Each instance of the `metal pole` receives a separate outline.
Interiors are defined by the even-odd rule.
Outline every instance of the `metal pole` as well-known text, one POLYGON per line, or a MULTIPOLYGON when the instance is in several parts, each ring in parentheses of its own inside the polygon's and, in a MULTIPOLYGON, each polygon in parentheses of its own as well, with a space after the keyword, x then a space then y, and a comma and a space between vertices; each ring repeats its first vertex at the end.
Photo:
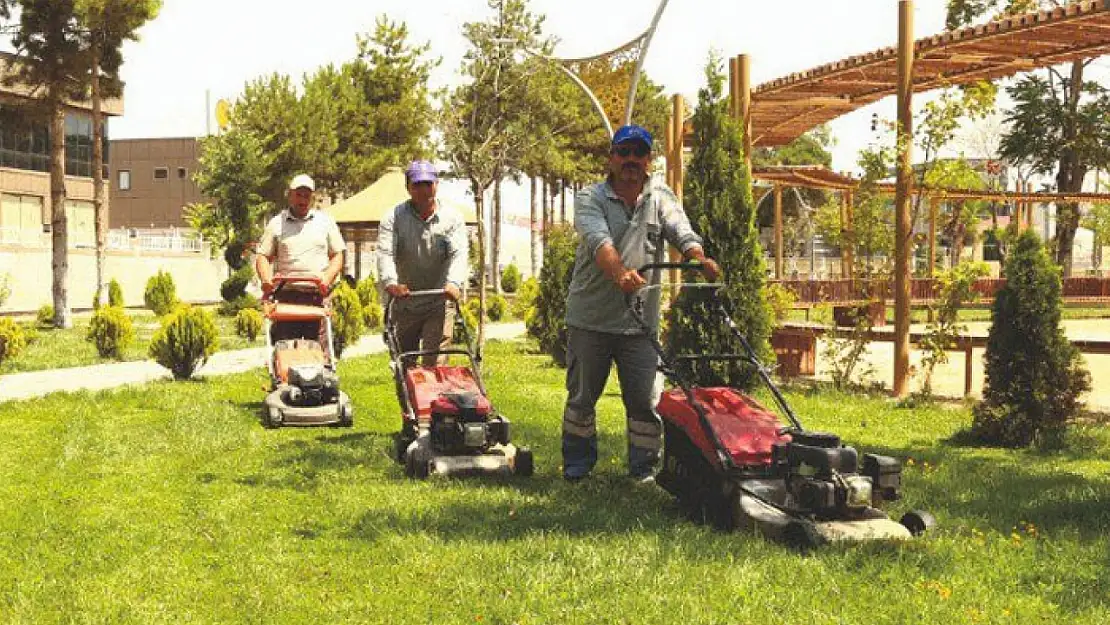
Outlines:
POLYGON ((647 31, 645 32, 642 45, 633 72, 630 82, 629 91, 627 97, 623 125, 630 125, 633 112, 638 84, 646 56, 656 29, 669 0, 662 0, 647 31))
POLYGON ((910 199, 912 176, 912 85, 914 58, 913 25, 913 0, 899 0, 898 79, 897 108, 898 116, 898 151, 896 189, 895 276, 895 316, 893 394, 900 398, 908 393, 910 349, 909 339, 910 321, 910 244, 911 230, 910 199))

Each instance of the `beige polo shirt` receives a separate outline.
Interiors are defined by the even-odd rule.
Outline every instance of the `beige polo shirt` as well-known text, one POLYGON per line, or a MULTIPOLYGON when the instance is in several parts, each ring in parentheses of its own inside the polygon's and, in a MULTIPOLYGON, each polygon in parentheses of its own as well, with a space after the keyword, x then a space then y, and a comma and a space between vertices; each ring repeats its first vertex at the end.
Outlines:
POLYGON ((269 221, 259 244, 258 253, 273 259, 274 275, 301 275, 309 273, 321 273, 327 268, 330 257, 345 250, 345 245, 335 220, 326 213, 313 209, 302 219, 297 219, 287 208, 269 221))

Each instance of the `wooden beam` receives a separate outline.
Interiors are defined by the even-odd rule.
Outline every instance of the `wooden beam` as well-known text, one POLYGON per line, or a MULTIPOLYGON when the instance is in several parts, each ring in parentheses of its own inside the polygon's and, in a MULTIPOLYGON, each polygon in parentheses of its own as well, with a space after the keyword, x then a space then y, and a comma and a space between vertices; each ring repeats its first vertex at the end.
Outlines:
MULTIPOLYGON (((674 184, 672 188, 681 204, 683 197, 684 172, 683 155, 683 141, 675 141, 674 150, 674 184)), ((683 97, 679 94, 675 94, 672 98, 672 120, 674 124, 673 137, 684 137, 684 126, 685 114, 683 97)))
POLYGON ((753 146, 752 127, 752 97, 750 81, 750 57, 746 54, 740 54, 736 60, 737 64, 739 115, 743 139, 744 162, 746 170, 750 174, 752 167, 752 150, 753 146))
POLYGON ((855 241, 853 221, 854 219, 854 193, 849 190, 844 192, 843 199, 843 212, 841 226, 843 233, 846 233, 848 245, 842 245, 842 272, 844 276, 849 279, 854 279, 854 249, 855 241))
POLYGON ((934 196, 929 199, 930 209, 929 238, 928 278, 935 278, 936 237, 939 198, 934 196))
POLYGON ((774 242, 775 264, 775 279, 782 279, 783 269, 783 224, 782 201, 782 187, 776 184, 773 188, 774 198, 774 242))
POLYGON ((910 348, 909 339, 911 282, 910 269, 911 218, 910 211, 910 189, 912 173, 911 161, 913 133, 912 107, 914 54, 913 27, 913 0, 899 0, 897 113, 900 149, 897 162, 895 247, 895 293, 895 325, 894 348, 893 393, 896 397, 904 397, 909 392, 909 362, 910 348))

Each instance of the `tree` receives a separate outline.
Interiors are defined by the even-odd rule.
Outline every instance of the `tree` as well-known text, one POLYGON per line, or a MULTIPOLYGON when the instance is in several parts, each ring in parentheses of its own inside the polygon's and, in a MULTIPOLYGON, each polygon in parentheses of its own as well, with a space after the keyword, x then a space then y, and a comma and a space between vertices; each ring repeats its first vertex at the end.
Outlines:
MULTIPOLYGON (((1028 75, 1006 89, 1015 103, 1006 118, 1010 126, 1001 143, 1001 155, 1011 162, 1030 162, 1035 173, 1048 174, 1055 168, 1056 186, 1058 192, 1081 192, 1085 174, 1093 167, 1106 167, 1110 162, 1110 96, 1105 88, 1084 79, 1085 68, 1095 59, 1071 61, 1065 73, 1054 67, 1045 68, 1045 75, 1028 75)), ((998 11, 1003 15, 1022 13, 1039 8, 1051 8, 1063 4, 1057 0, 949 0, 947 19, 949 28, 965 25, 998 11)), ((1065 278, 1071 275, 1074 239, 1080 220, 1078 203, 1060 203, 1058 207, 1055 248, 1056 262, 1062 267, 1065 278)))
MULTIPOLYGON (((442 126, 445 157, 451 162, 455 174, 469 182, 478 218, 478 252, 484 268, 486 259, 484 195, 488 188, 517 166, 535 141, 528 131, 530 127, 527 117, 535 100, 529 88, 532 75, 517 57, 524 49, 546 53, 550 50, 550 42, 541 39, 542 18, 529 13, 525 0, 489 0, 489 6, 497 12, 495 18, 485 22, 464 23, 463 32, 471 47, 464 56, 462 73, 469 81, 452 91, 445 102, 442 126)), ((479 273, 479 307, 485 311, 486 270, 479 273)), ((484 338, 484 321, 480 318, 478 332, 479 344, 484 338)), ((499 226, 499 215, 494 215, 494 228, 499 226)))
POLYGON ((201 192, 214 200, 214 204, 194 204, 186 208, 186 221, 216 248, 227 248, 226 259, 231 267, 238 268, 243 264, 243 252, 248 244, 258 239, 263 218, 273 207, 263 196, 263 190, 269 177, 272 155, 266 152, 264 143, 249 131, 234 126, 223 134, 204 138, 201 143, 201 155, 195 179, 201 192))
MULTIPOLYGON (((948 239, 950 246, 949 266, 954 268, 960 261, 962 251, 968 242, 974 243, 978 235, 977 227, 986 207, 986 203, 979 200, 970 200, 958 199, 949 201, 945 205, 948 209, 943 215, 942 232, 948 239)), ((963 157, 955 159, 948 159, 937 162, 926 177, 925 181, 926 187, 983 191, 986 185, 981 175, 963 157)))
POLYGON ((94 210, 96 237, 96 302, 104 303, 107 293, 104 287, 104 252, 107 231, 106 216, 104 209, 103 159, 103 126, 101 112, 101 100, 104 95, 117 96, 123 91, 119 73, 123 60, 121 47, 124 41, 137 39, 137 32, 140 27, 157 16, 162 4, 161 0, 76 0, 77 18, 86 35, 92 109, 94 210))
POLYGON ((1030 231, 1025 231, 1017 239, 1004 267, 1005 286, 995 295, 985 360, 986 383, 982 401, 975 407, 972 434, 984 442, 1015 447, 1058 442, 1069 420, 1079 413, 1081 395, 1090 389, 1090 376, 1084 366, 1080 352, 1070 344, 1060 325, 1061 293, 1060 269, 1052 264, 1039 239, 1030 231))
POLYGON ((68 272, 68 237, 65 200, 65 102, 85 99, 88 79, 88 60, 85 51, 83 32, 78 21, 75 0, 11 0, 3 4, 5 15, 12 6, 19 6, 19 23, 12 34, 11 43, 21 58, 4 80, 6 85, 21 84, 31 88, 33 112, 48 120, 50 139, 50 164, 52 263, 54 326, 61 328, 73 327, 68 300, 67 282, 68 272))
MULTIPOLYGON (((688 168, 685 207, 694 229, 703 236, 705 253, 720 264, 725 285, 723 293, 736 323, 761 358, 770 356, 771 311, 764 297, 765 266, 756 228, 749 173, 744 166, 742 131, 737 121, 728 116, 728 100, 722 96, 724 78, 719 57, 711 56, 706 68, 707 85, 699 91, 699 102, 693 117, 694 151, 688 168)), ((673 351, 689 352, 695 346, 717 352, 742 352, 739 343, 725 324, 710 324, 705 321, 715 318, 711 309, 716 303, 716 297, 707 298, 705 289, 683 289, 672 306, 667 338, 673 351)), ((718 385, 723 381, 742 388, 750 388, 758 378, 754 370, 736 363, 717 363, 691 362, 691 372, 699 385, 718 385)))

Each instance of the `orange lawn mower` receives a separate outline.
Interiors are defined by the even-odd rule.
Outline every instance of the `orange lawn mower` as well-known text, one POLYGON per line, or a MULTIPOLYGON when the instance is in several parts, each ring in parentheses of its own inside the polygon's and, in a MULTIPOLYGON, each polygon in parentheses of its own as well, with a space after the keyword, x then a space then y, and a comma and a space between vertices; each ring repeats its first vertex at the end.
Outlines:
MULTIPOLYGON (((394 437, 394 459, 404 465, 406 476, 423 479, 432 474, 448 475, 495 474, 530 476, 534 473, 533 453, 526 447, 517 447, 510 441, 510 421, 496 410, 488 398, 481 376, 481 354, 462 315, 456 315, 455 336, 461 339, 460 346, 443 349, 404 351, 401 346, 393 305, 396 300, 392 298, 386 308, 384 326, 402 419, 401 430, 394 437), (438 365, 429 367, 416 365, 416 359, 426 356, 444 357, 452 355, 465 356, 468 364, 460 366, 438 365)), ((436 289, 410 292, 409 299, 446 298, 446 290, 436 289)))
MULTIPOLYGON (((936 523, 931 514, 920 510, 908 512, 896 523, 878 508, 886 501, 900 499, 901 463, 893 457, 858 453, 855 448, 843 445, 838 435, 805 429, 732 319, 719 284, 693 283, 680 286, 708 296, 706 310, 727 326, 743 347, 743 353, 668 354, 644 317, 644 293, 660 285, 650 285, 628 300, 631 312, 652 343, 661 360, 660 370, 675 386, 662 394, 657 410, 664 424, 664 459, 656 483, 677 498, 681 508, 695 520, 726 529, 750 529, 770 538, 805 548, 832 542, 857 542, 879 539, 908 539, 924 532, 936 523), (693 384, 687 364, 742 362, 754 367, 788 420, 787 424, 743 392, 728 386, 700 387, 693 384)), ((697 263, 653 263, 640 268, 640 272, 671 269, 701 270, 697 263)))
POLYGON ((327 300, 328 287, 316 276, 274 276, 274 289, 264 296, 263 309, 266 325, 264 329, 269 353, 267 367, 272 385, 262 407, 262 424, 268 428, 287 426, 318 426, 351 427, 353 423, 353 409, 349 396, 340 390, 336 371, 330 305, 327 300))

